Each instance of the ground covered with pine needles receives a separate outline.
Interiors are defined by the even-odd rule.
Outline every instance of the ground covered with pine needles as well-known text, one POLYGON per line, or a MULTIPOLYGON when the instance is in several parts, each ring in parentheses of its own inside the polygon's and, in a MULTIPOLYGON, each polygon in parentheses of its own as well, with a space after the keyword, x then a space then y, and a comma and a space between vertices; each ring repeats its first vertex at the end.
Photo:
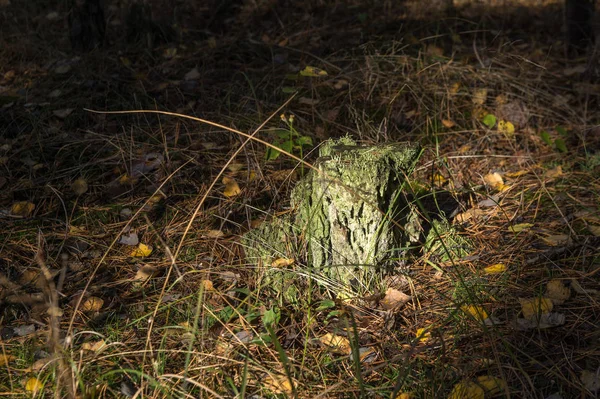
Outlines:
MULTIPOLYGON (((110 6, 107 46, 85 54, 72 53, 65 30, 66 10, 40 2, 0 7, 0 393, 8 397, 296 398, 487 398, 496 397, 551 398, 595 397, 600 389, 600 283, 600 129, 599 89, 586 58, 565 58, 560 2, 491 2, 483 7, 467 4, 455 9, 425 8, 417 2, 332 2, 307 0, 245 2, 225 16, 191 4, 177 4, 176 38, 169 41, 123 43, 123 4, 110 6), (360 298, 343 298, 315 284, 293 305, 274 294, 246 258, 239 238, 266 216, 289 212, 289 194, 303 171, 299 161, 272 151, 263 142, 283 147, 311 164, 322 141, 347 135, 365 145, 417 140, 425 149, 414 173, 408 179, 412 188, 450 193, 460 205, 450 220, 454 229, 472 245, 455 257, 421 250, 399 268, 394 289, 360 298), (91 112, 143 110, 169 111, 198 119, 151 113, 112 114, 91 112)), ((294 259, 265 267, 300 268, 307 255, 299 252, 294 259)))

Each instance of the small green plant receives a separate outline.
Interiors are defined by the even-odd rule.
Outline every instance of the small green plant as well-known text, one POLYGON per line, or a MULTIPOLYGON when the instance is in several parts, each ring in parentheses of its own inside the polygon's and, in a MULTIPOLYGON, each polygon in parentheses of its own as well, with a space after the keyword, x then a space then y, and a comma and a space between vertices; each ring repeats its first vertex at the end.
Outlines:
MULTIPOLYGON (((294 127, 294 115, 290 115, 287 118, 285 114, 281 114, 280 118, 288 127, 283 129, 278 129, 275 131, 276 137, 273 144, 284 152, 293 153, 297 150, 301 158, 303 157, 303 146, 313 146, 312 138, 309 136, 301 135, 294 127)), ((281 151, 270 147, 266 149, 265 158, 268 161, 276 160, 280 155, 281 151)))
MULTIPOLYGON (((566 144, 563 138, 559 137, 553 140, 550 135, 547 131, 543 130, 540 133, 541 140, 549 146, 554 147, 556 151, 563 153, 567 152, 566 144)), ((560 126, 556 126, 555 131, 561 136, 567 136, 568 134, 565 128, 560 126)))

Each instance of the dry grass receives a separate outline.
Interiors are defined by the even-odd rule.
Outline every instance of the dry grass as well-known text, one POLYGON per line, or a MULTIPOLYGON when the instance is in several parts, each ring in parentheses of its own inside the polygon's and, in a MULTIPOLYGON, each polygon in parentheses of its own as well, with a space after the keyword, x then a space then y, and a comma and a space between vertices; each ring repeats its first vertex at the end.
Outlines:
POLYGON ((584 377, 598 371, 598 306, 600 156, 598 86, 569 73, 586 60, 564 60, 562 44, 556 42, 560 10, 557 3, 530 9, 523 25, 521 8, 514 17, 488 7, 482 15, 465 8, 452 19, 385 2, 364 3, 271 2, 259 11, 248 6, 224 35, 213 35, 183 24, 184 42, 144 50, 118 43, 75 59, 67 51, 61 20, 48 20, 43 4, 3 8, 3 23, 0 50, 1 129, 0 220, 0 360, 7 359, 0 373, 0 393, 26 398, 26 379, 34 377, 44 384, 37 396, 118 397, 289 397, 310 398, 388 397, 393 393, 412 392, 415 397, 447 397, 457 382, 489 375, 507 382, 499 397, 545 398, 558 391, 563 397, 595 397, 584 377), (238 239, 259 218, 287 211, 288 193, 299 175, 299 161, 284 157, 266 163, 264 145, 239 133, 272 143, 275 129, 286 128, 278 114, 295 115, 294 127, 317 142, 347 133, 366 144, 409 140, 422 142, 426 150, 410 182, 431 190, 448 190, 461 199, 463 208, 453 224, 476 246, 469 256, 449 262, 420 253, 403 269, 401 287, 413 299, 399 310, 384 310, 378 296, 347 302, 332 298, 312 281, 303 281, 306 295, 291 304, 276 297, 245 258, 238 239), (541 297, 552 279, 563 281, 572 293, 552 310, 565 316, 562 326, 521 330, 515 324, 522 311, 519 299, 541 297), (98 114, 82 111, 83 107, 102 111, 160 109, 200 117, 228 128, 158 114, 98 114), (154 249, 149 256, 135 258, 119 238, 132 232, 154 249), (514 136, 483 125, 481 116, 487 112, 516 124, 514 136), (465 315, 461 307, 479 305, 497 322, 486 324, 465 315), (328 332, 345 338, 352 349, 326 347, 320 340, 328 332), (297 72, 308 64, 328 71, 325 78, 298 78, 297 72), (235 179, 241 190, 239 195, 226 196, 222 176, 235 179), (490 187, 483 178, 493 171, 502 174, 505 186, 490 187), (565 153, 542 140, 541 131, 565 142, 565 153), (486 274, 483 268, 501 262, 508 267, 503 274, 486 274), (418 328, 429 328, 432 337, 424 342, 415 338, 418 328), (84 178, 88 189, 77 195, 72 183, 84 178), (36 205, 30 212, 13 208, 20 200, 36 205), (289 99, 288 86, 299 93, 281 112, 276 110, 289 99), (369 360, 360 360, 359 348, 375 352, 369 360), (509 228, 524 222, 532 225, 518 233, 509 228), (198 79, 183 79, 195 67, 200 73, 198 79), (66 117, 52 111, 74 108, 66 117))

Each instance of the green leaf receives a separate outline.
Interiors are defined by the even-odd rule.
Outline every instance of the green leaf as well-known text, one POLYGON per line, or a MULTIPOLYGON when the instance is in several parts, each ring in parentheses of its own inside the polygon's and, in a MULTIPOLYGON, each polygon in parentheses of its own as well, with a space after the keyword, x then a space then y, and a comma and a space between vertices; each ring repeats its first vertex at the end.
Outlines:
POLYGON ((540 136, 541 138, 547 145, 552 146, 552 140, 549 133, 546 131, 544 130, 540 132, 540 136))
POLYGON ((265 158, 267 161, 271 161, 275 160, 280 156, 281 152, 278 150, 274 148, 270 147, 268 147, 265 153, 265 158))
POLYGON ((320 301, 319 305, 316 310, 319 311, 325 310, 328 309, 333 308, 336 306, 334 301, 332 300, 323 300, 321 301, 320 301))
POLYGON ((567 130, 563 127, 562 126, 558 126, 554 129, 562 136, 566 136, 568 134, 567 130))
POLYGON ((296 144, 302 146, 306 145, 308 146, 312 146, 313 144, 312 138, 309 136, 301 136, 296 139, 296 144))
POLYGON ((486 114, 482 120, 483 123, 490 129, 491 129, 495 126, 497 119, 493 114, 486 114))
POLYGON ((275 133, 281 139, 285 140, 289 140, 291 135, 293 135, 293 131, 290 135, 290 131, 289 130, 281 129, 277 129, 275 133))
POLYGON ((554 142, 555 146, 558 151, 563 153, 567 152, 566 144, 565 143, 563 139, 559 138, 557 138, 554 142))
POLYGON ((263 323, 267 328, 271 328, 278 325, 281 316, 280 309, 276 307, 273 307, 272 309, 266 310, 263 316, 263 323))
POLYGON ((297 89, 293 87, 285 86, 283 87, 282 88, 282 92, 285 94, 292 94, 297 92, 297 89))
POLYGON ((276 145, 281 149, 281 150, 290 153, 292 153, 293 149, 293 141, 291 140, 287 140, 276 145))

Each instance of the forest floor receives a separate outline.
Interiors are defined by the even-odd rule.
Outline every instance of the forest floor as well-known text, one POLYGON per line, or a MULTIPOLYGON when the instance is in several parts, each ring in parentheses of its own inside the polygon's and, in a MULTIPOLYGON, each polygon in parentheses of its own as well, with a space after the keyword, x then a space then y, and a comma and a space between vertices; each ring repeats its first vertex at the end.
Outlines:
POLYGON ((271 397, 326 398, 570 398, 600 395, 600 129, 599 85, 588 71, 588 58, 566 58, 561 2, 532 1, 528 7, 503 1, 451 10, 425 9, 419 1, 246 1, 226 11, 189 2, 154 4, 158 30, 174 32, 173 38, 149 30, 137 43, 125 43, 125 5, 109 2, 106 46, 83 54, 72 52, 66 28, 67 4, 39 0, 18 5, 0 0, 0 395, 8 397, 266 398, 271 397), (403 283, 360 298, 341 297, 333 290, 309 282, 305 296, 290 304, 261 280, 260 268, 281 268, 304 275, 305 252, 273 265, 254 266, 245 257, 239 238, 265 217, 289 211, 289 192, 302 173, 297 160, 268 150, 259 140, 286 148, 309 163, 315 162, 320 142, 347 135, 366 145, 407 141, 419 142, 425 150, 408 182, 426 192, 447 191, 460 199, 461 207, 451 219, 453 228, 472 245, 461 256, 437 257, 426 251, 414 253, 397 272, 403 283), (107 114, 103 111, 165 110, 203 120, 148 113, 107 114), (172 17, 169 30, 159 24, 172 17))

